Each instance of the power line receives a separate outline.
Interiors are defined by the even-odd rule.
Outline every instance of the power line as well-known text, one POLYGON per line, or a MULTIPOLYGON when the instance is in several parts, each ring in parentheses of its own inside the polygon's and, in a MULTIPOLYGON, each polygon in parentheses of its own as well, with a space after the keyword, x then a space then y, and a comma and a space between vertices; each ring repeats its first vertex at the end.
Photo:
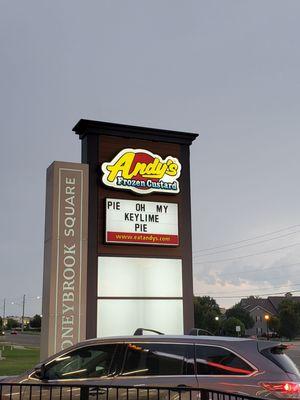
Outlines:
MULTIPOLYGON (((8 298, 8 297, 5 298, 6 300, 6 302, 14 302, 16 305, 19 302, 20 305, 22 302, 23 295, 20 295, 20 296, 8 298)), ((27 296, 26 294, 26 301, 29 300, 39 300, 43 297, 41 295, 33 296, 27 296)), ((3 302, 4 298, 3 297, 1 300, 0 298, 0 302, 3 302)))
POLYGON ((300 245, 300 243, 294 243, 294 244, 273 249, 266 251, 239 256, 230 258, 214 260, 207 260, 200 262, 194 262, 194 264, 206 264, 230 261, 232 261, 249 257, 254 256, 266 254, 282 250, 296 246, 300 245))
MULTIPOLYGON (((259 281, 260 282, 258 283, 264 283, 268 282, 271 285, 275 284, 275 282, 280 282, 284 284, 284 283, 291 282, 288 280, 284 280, 284 277, 280 276, 273 278, 273 276, 272 275, 272 279, 267 279, 259 281)), ((218 284, 225 282, 237 286, 239 285, 229 282, 231 281, 227 279, 227 280, 221 276, 216 276, 215 278, 218 284)), ((258 281, 254 281, 248 278, 249 279, 238 277, 237 277, 240 281, 240 283, 255 284, 257 284, 258 282, 258 281)), ((293 278, 298 280, 300 278, 300 274, 299 273, 293 275, 293 278)))
MULTIPOLYGON (((275 286, 271 286, 259 288, 256 290, 261 290, 276 289, 293 287, 297 287, 300 286, 299 282, 298 284, 294 284, 275 286)), ((213 293, 209 292, 211 293, 201 293, 201 295, 207 295, 212 296, 222 294, 222 293, 218 292, 213 293)), ((234 292, 231 294, 235 294, 241 296, 245 296, 244 292, 242 291, 240 292, 234 292)), ((245 289, 244 291, 249 291, 249 289, 245 289)), ((256 295, 264 295, 262 294, 256 293, 258 294, 256 295)), ((224 295, 226 293, 224 292, 223 292, 224 295)), ((253 295, 252 293, 251 295, 253 295)))
POLYGON ((284 228, 274 231, 260 235, 254 236, 253 237, 237 241, 231 242, 216 246, 207 248, 201 249, 194 251, 194 253, 202 252, 206 251, 213 250, 221 248, 226 247, 233 245, 238 244, 252 240, 257 239, 268 236, 285 231, 290 229, 295 228, 300 226, 300 224, 296 224, 296 225, 289 226, 285 228, 284 228))
POLYGON ((241 273, 243 274, 248 273, 259 272, 263 273, 263 272, 275 269, 279 269, 288 268, 294 266, 299 266, 300 264, 300 263, 293 263, 295 264, 291 264, 280 266, 276 266, 265 268, 260 268, 252 270, 241 271, 237 272, 238 271, 223 274, 222 272, 222 277, 224 276, 237 275, 237 273, 241 273))
MULTIPOLYGON (((269 293, 259 294, 254 294, 252 293, 247 295, 239 296, 217 296, 213 298, 217 299, 235 299, 243 297, 258 296, 266 296, 281 295, 285 295, 286 293, 286 291, 282 292, 269 293)), ((293 293, 300 292, 299 288, 298 290, 293 290, 289 291, 289 293, 293 293)))
POLYGON ((16 307, 22 308, 22 317, 24 320, 25 306, 25 297, 26 299, 26 304, 27 304, 29 299, 29 301, 40 300, 42 296, 34 296, 28 297, 25 295, 21 296, 12 298, 6 298, 0 299, 0 311, 1 309, 4 318, 7 312, 8 306, 13 307, 18 306, 16 307))
POLYGON ((219 250, 219 251, 203 254, 197 255, 194 257, 203 257, 218 254, 233 251, 238 250, 238 249, 264 243, 281 238, 293 235, 298 233, 300 232, 299 230, 290 233, 278 236, 273 238, 267 239, 260 241, 246 244, 231 248, 232 249, 219 250))

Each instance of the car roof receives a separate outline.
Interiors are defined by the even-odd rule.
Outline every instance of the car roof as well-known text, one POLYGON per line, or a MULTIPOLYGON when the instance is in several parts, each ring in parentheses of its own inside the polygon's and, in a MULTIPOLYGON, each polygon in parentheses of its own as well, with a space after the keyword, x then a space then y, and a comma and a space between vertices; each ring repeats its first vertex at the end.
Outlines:
POLYGON ((249 338, 230 337, 220 336, 208 336, 178 335, 144 335, 140 336, 126 336, 104 337, 89 339, 74 346, 79 347, 88 344, 96 345, 95 344, 118 342, 141 342, 180 343, 204 344, 209 345, 221 346, 241 351, 245 349, 257 351, 258 349, 276 347, 281 344, 279 342, 269 341, 265 341, 249 338))
POLYGON ((94 345, 104 343, 133 342, 135 343, 140 342, 174 343, 199 344, 216 345, 231 348, 251 347, 255 347, 257 350, 257 340, 248 338, 229 337, 215 336, 202 336, 180 335, 143 335, 141 336, 125 336, 105 337, 92 339, 79 343, 76 347, 89 344, 94 345))
POLYGON ((90 339, 91 341, 96 340, 102 340, 107 341, 105 340, 122 341, 150 341, 148 340, 155 341, 185 341, 189 342, 194 341, 192 342, 203 341, 224 341, 229 342, 256 341, 256 340, 248 338, 228 337, 218 336, 198 335, 200 336, 192 335, 143 335, 139 336, 135 335, 133 336, 120 336, 104 337, 100 337, 96 339, 90 339))

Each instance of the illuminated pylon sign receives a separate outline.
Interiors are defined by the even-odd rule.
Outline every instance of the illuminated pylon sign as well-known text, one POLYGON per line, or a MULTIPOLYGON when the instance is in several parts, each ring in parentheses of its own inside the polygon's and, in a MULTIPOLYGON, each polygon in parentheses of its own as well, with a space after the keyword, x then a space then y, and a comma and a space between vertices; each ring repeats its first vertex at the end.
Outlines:
POLYGON ((111 162, 103 162, 102 167, 103 176, 102 180, 105 185, 119 189, 131 190, 137 193, 144 194, 154 192, 172 193, 176 194, 180 192, 178 179, 181 172, 181 165, 177 158, 170 156, 163 159, 158 155, 143 149, 127 149, 122 150, 115 156, 111 162))

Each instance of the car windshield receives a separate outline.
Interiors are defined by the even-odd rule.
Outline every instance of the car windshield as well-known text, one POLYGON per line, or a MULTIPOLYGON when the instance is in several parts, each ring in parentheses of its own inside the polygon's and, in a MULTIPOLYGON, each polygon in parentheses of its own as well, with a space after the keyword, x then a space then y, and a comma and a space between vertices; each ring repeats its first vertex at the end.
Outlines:
POLYGON ((115 345, 109 345, 92 346, 78 349, 70 353, 59 356, 46 366, 44 375, 44 379, 49 380, 75 379, 101 377, 108 374, 109 369, 115 349, 115 345))

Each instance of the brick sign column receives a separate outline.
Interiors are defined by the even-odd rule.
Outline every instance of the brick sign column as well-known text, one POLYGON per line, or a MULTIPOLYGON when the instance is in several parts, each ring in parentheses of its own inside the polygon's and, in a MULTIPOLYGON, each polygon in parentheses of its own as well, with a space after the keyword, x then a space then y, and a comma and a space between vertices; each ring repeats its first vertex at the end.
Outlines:
POLYGON ((41 359, 70 346, 86 338, 86 292, 87 270, 87 223, 88 201, 88 165, 60 162, 54 162, 47 171, 45 243, 44 264, 42 325, 41 346, 41 359))

